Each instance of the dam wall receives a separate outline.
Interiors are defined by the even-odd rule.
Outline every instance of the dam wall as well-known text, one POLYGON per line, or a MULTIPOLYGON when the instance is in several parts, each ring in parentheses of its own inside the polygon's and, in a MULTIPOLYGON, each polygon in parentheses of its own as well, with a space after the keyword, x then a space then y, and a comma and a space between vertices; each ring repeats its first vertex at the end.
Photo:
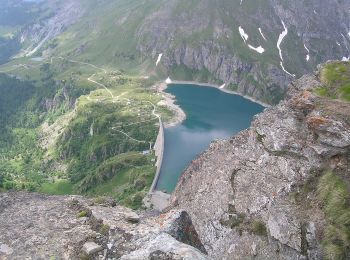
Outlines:
POLYGON ((152 184, 150 189, 150 193, 151 193, 155 190, 160 174, 161 167, 162 165, 164 150, 164 127, 163 123, 161 119, 159 119, 159 130, 157 138, 155 144, 153 148, 155 152, 156 158, 157 156, 156 167, 156 173, 152 184))

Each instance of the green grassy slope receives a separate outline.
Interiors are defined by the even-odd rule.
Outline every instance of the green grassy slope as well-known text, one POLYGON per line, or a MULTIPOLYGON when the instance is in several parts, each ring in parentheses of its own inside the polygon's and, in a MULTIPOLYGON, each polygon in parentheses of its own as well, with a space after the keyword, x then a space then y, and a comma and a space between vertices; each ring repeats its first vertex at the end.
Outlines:
POLYGON ((87 11, 82 19, 59 37, 55 42, 58 44, 54 51, 57 54, 86 61, 91 61, 96 64, 105 66, 107 65, 132 72, 138 72, 143 69, 143 62, 141 57, 137 50, 137 32, 145 17, 155 11, 162 1, 148 0, 139 1, 135 0, 128 1, 124 0, 118 1, 99 1, 91 0, 83 3, 87 11))
POLYGON ((319 197, 322 202, 323 209, 327 220, 327 224, 325 228, 325 232, 323 241, 323 245, 326 259, 348 259, 350 256, 350 208, 349 204, 350 196, 349 188, 346 183, 338 176, 332 172, 326 172, 320 179, 318 185, 318 191, 319 197))
MULTIPOLYGON (((162 80, 170 75, 179 80, 201 80, 216 83, 227 83, 231 88, 269 103, 276 103, 283 97, 287 85, 291 78, 280 66, 281 59, 276 45, 279 35, 283 32, 282 19, 288 28, 288 33, 281 45, 285 68, 297 77, 314 69, 317 64, 327 59, 346 55, 346 44, 341 38, 342 28, 331 21, 327 24, 329 17, 320 12, 314 11, 319 7, 328 8, 332 15, 342 11, 341 3, 332 4, 334 0, 330 2, 323 0, 318 4, 314 1, 298 2, 283 2, 244 0, 187 1, 181 0, 120 0, 116 1, 98 0, 73 0, 79 2, 83 15, 72 25, 67 26, 61 34, 45 43, 35 55, 62 56, 111 68, 117 68, 133 75, 152 75, 162 80), (250 37, 246 43, 242 40, 238 29, 240 25, 250 37), (262 46, 266 51, 260 54, 249 48, 248 43, 255 47, 262 46), (159 53, 164 53, 162 62, 155 69, 155 62, 159 53), (310 60, 306 60, 307 51, 303 44, 308 45, 310 60), (300 19, 290 19, 299 11, 300 19), (267 40, 260 35, 259 28, 261 28, 267 40), (334 33, 333 38, 328 36, 334 33)), ((40 16, 31 21, 40 20, 41 24, 61 6, 70 1, 58 1, 55 5, 44 4, 40 5, 40 16)), ((22 35, 18 32, 16 40, 22 35)), ((4 34, 8 28, 3 27, 4 34)))
POLYGON ((336 62, 332 63, 326 65, 321 71, 321 79, 323 86, 317 89, 315 92, 321 96, 340 99, 346 101, 350 101, 350 62, 336 62))
POLYGON ((169 116, 169 111, 156 105, 162 99, 150 89, 154 81, 141 77, 127 76, 119 71, 113 70, 105 71, 91 66, 60 59, 53 59, 52 62, 28 62, 27 68, 13 67, 12 73, 25 80, 18 80, 2 74, 0 89, 7 94, 1 97, 7 102, 1 102, 2 118, 0 162, 0 187, 7 189, 20 189, 35 190, 51 194, 84 194, 93 196, 102 195, 116 197, 119 202, 134 208, 140 207, 142 199, 147 193, 155 173, 155 157, 152 151, 145 154, 155 142, 158 131, 158 119, 153 113, 169 116), (108 89, 89 81, 88 78, 103 85, 108 89))
MULTIPOLYGON (((222 84, 224 80, 231 88, 273 104, 278 102, 284 95, 286 87, 291 77, 281 69, 279 52, 276 45, 279 37, 283 30, 281 15, 269 0, 257 1, 247 0, 240 3, 240 0, 194 1, 134 0, 128 1, 124 0, 114 1, 90 0, 81 2, 85 12, 82 18, 72 26, 68 27, 61 35, 45 44, 37 54, 41 54, 43 50, 50 50, 45 54, 68 57, 102 66, 117 68, 133 75, 152 75, 161 80, 169 76, 179 80, 198 80, 222 84), (242 40, 238 29, 240 25, 249 36, 247 43, 242 40), (262 46, 266 52, 260 54, 249 48, 247 44, 257 47, 262 46), (163 60, 156 69, 155 62, 159 53, 163 53, 163 60), (259 28, 263 30, 266 40, 260 35, 259 28), (188 56, 184 61, 187 52, 188 56)), ((309 35, 320 30, 317 26, 318 17, 310 16, 309 26, 310 34, 301 34, 300 30, 287 19, 283 19, 288 28, 288 33, 281 45, 285 68, 297 77, 314 69, 317 64, 330 55, 341 57, 340 47, 332 47, 335 43, 325 38, 320 39, 309 35), (310 61, 306 60, 305 43, 310 49, 310 61)), ((298 4, 283 3, 289 14, 297 11, 298 4)), ((304 3, 312 12, 314 3, 304 3)))
MULTIPOLYGON (((167 1, 144 0, 140 1, 133 0, 129 1, 124 0, 114 1, 89 0, 84 2, 83 6, 86 11, 81 19, 57 38, 46 44, 43 49, 54 46, 54 53, 59 55, 93 62, 100 65, 108 64, 121 69, 126 69, 131 72, 138 72, 143 69, 150 69, 148 62, 148 57, 138 51, 138 45, 145 41, 153 41, 153 35, 140 31, 141 27, 147 23, 149 19, 154 19, 158 10, 162 10, 168 5, 167 1)), ((167 52, 184 42, 190 45, 199 47, 203 42, 214 39, 215 33, 215 21, 220 20, 234 32, 231 38, 221 37, 214 40, 221 45, 225 47, 230 54, 235 53, 245 60, 279 64, 278 51, 275 47, 279 32, 270 34, 265 32, 269 39, 266 43, 262 40, 258 30, 259 23, 245 18, 242 12, 252 15, 258 11, 263 12, 271 12, 269 5, 265 0, 257 5, 251 1, 244 1, 243 6, 239 7, 240 0, 230 1, 221 0, 216 2, 188 1, 176 1, 169 20, 176 19, 184 15, 199 16, 208 16, 210 21, 209 26, 203 30, 193 31, 189 34, 180 29, 176 31, 173 46, 166 46, 170 48, 167 52), (267 52, 262 56, 249 49, 242 40, 238 32, 238 26, 243 25, 250 37, 255 44, 264 44, 267 52)), ((289 54, 293 57, 296 53, 300 58, 300 52, 289 54)), ((168 36, 163 35, 165 41, 168 36)), ((298 68, 299 63, 294 67, 298 68)))
MULTIPOLYGON (((326 259, 349 259, 350 245, 350 184, 347 171, 343 169, 331 168, 329 170, 316 177, 315 185, 309 185, 316 191, 317 197, 317 202, 320 205, 325 217, 325 224, 324 231, 322 235, 322 242, 324 257, 326 259)), ((349 122, 349 115, 346 102, 350 102, 349 94, 350 92, 350 62, 343 62, 338 61, 334 62, 328 62, 322 66, 319 72, 319 78, 322 84, 319 88, 315 89, 315 94, 325 99, 325 104, 320 107, 330 115, 335 113, 338 117, 343 118, 344 125, 349 122), (334 107, 335 103, 339 105, 334 107)))
MULTIPOLYGON (((74 99, 85 93, 90 92, 89 88, 80 87, 74 89, 70 87, 71 81, 61 82, 55 81, 52 73, 47 66, 42 66, 38 73, 41 76, 30 79, 21 80, 8 76, 4 74, 0 74, 0 88, 1 92, 0 103, 0 173, 3 177, 4 186, 10 188, 25 188, 33 191, 48 175, 41 162, 45 151, 38 144, 40 137, 38 129, 45 119, 49 119, 54 120, 58 117, 66 112, 71 108, 66 100, 61 100, 55 109, 48 109, 44 101, 54 100, 57 95, 59 96, 64 88, 73 100, 74 99)), ((38 75, 34 72, 33 75, 38 75)))

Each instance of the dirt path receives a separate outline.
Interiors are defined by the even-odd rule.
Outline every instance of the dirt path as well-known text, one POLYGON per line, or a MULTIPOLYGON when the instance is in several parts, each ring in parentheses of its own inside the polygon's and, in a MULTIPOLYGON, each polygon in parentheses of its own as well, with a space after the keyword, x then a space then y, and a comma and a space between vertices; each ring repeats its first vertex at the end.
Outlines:
MULTIPOLYGON (((89 66, 96 69, 100 70, 105 74, 107 74, 107 70, 103 68, 97 67, 96 65, 89 63, 77 61, 69 59, 59 56, 57 57, 51 57, 51 64, 53 63, 53 59, 58 59, 65 60, 69 62, 84 65, 89 66)), ((96 81, 92 79, 96 74, 95 72, 94 74, 87 78, 88 81, 93 83, 104 88, 110 95, 114 101, 114 96, 112 92, 103 84, 96 81)))
MULTIPOLYGON (((120 101, 121 98, 127 101, 128 102, 130 102, 130 99, 121 97, 128 93, 127 92, 123 92, 123 93, 116 97, 114 95, 112 91, 105 85, 93 79, 93 77, 97 74, 95 73, 90 76, 91 77, 86 78, 86 80, 101 87, 105 89, 111 97, 113 103, 120 101)), ((90 63, 78 61, 62 57, 63 56, 53 56, 50 60, 50 64, 53 64, 55 59, 67 61, 71 63, 73 63, 91 67, 97 70, 98 70, 102 71, 106 76, 108 72, 106 69, 102 68, 90 63)), ((156 116, 155 117, 155 118, 145 121, 134 123, 128 125, 126 126, 139 124, 151 121, 156 119, 156 117, 159 121, 161 120, 161 116, 160 115, 156 113, 156 105, 149 101, 145 101, 148 103, 153 106, 152 115, 156 116)), ((152 145, 150 142, 146 141, 138 140, 132 137, 126 133, 120 130, 116 130, 115 128, 111 128, 114 130, 121 133, 122 134, 128 138, 136 142, 143 143, 150 143, 150 148, 152 145)), ((13 68, 5 71, 0 71, 0 73, 5 73, 16 70, 16 69, 21 68, 28 69, 28 66, 25 64, 17 64, 19 65, 14 65, 13 68)), ((89 94, 86 98, 90 101, 95 101, 97 100, 91 98, 89 94)), ((98 102, 100 100, 98 99, 97 99, 98 102)))

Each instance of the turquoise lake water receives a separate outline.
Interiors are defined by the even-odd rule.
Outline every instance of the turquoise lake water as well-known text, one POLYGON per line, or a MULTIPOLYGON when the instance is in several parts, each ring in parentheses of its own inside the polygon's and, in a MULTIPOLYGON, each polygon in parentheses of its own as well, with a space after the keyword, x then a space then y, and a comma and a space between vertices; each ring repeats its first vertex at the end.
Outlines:
POLYGON ((165 91, 176 96, 176 103, 183 109, 187 116, 186 120, 177 126, 165 129, 165 145, 163 161, 159 179, 155 190, 165 190, 170 193, 174 190, 178 180, 182 173, 193 159, 202 152, 206 150, 213 139, 226 139, 239 132, 249 127, 254 115, 263 111, 264 107, 237 95, 225 93, 216 88, 185 84, 171 84, 165 91))

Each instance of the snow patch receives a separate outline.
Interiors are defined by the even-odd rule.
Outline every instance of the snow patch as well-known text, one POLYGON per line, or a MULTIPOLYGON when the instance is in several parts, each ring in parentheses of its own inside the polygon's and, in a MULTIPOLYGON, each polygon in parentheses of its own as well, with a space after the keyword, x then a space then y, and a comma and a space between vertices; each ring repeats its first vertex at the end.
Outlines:
POLYGON ((282 61, 281 60, 280 65, 281 67, 284 72, 293 77, 297 76, 294 74, 292 74, 285 69, 282 61))
POLYGON ((267 40, 263 33, 261 28, 258 28, 259 31, 264 40, 267 41, 267 40))
POLYGON ((248 44, 248 47, 253 50, 261 54, 265 52, 265 50, 262 46, 256 47, 251 46, 253 45, 248 44))
POLYGON ((340 46, 342 45, 338 42, 335 43, 339 46, 340 46))
POLYGON ((158 58, 156 62, 156 65, 157 67, 162 58, 163 54, 164 53, 160 53, 158 56, 158 58))
POLYGON ((247 41, 249 37, 248 34, 246 34, 244 30, 240 25, 239 28, 239 32, 241 36, 245 43, 247 41))
POLYGON ((310 59, 310 52, 306 45, 304 43, 304 47, 308 53, 306 56, 306 61, 309 61, 310 59))
POLYGON ((318 14, 316 10, 313 10, 314 14, 318 14))
POLYGON ((224 84, 219 87, 220 89, 224 89, 226 85, 227 84, 224 84))
POLYGON ((284 30, 279 36, 277 43, 277 47, 279 51, 279 55, 281 60, 283 61, 282 51, 280 47, 281 44, 283 40, 288 33, 288 30, 285 25, 283 21, 281 21, 284 28, 284 30))
POLYGON ((342 61, 350 61, 350 56, 348 57, 342 57, 342 61))
POLYGON ((165 81, 166 84, 171 84, 172 82, 172 81, 169 76, 165 81))
MULTIPOLYGON (((248 35, 240 25, 239 27, 239 32, 245 44, 248 39, 249 37, 248 35)), ((253 46, 249 44, 247 44, 248 47, 253 50, 261 54, 265 52, 265 50, 262 46, 256 47, 253 46)))
POLYGON ((281 60, 280 65, 283 71, 289 75, 293 76, 294 78, 295 76, 296 75, 292 74, 285 69, 283 63, 284 60, 283 59, 282 51, 280 46, 283 41, 283 39, 287 36, 288 32, 288 30, 283 21, 281 20, 284 30, 279 36, 277 43, 277 47, 279 51, 279 55, 281 60))

